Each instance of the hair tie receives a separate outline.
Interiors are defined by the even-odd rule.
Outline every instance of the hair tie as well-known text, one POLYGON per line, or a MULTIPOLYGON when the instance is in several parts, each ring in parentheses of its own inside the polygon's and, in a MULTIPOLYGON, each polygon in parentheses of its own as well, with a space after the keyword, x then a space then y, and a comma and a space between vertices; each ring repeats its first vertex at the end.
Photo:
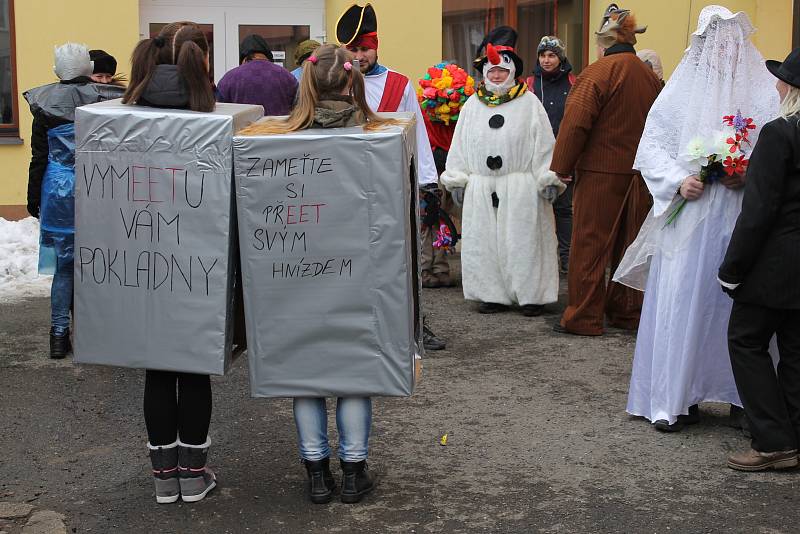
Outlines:
POLYGON ((351 62, 349 61, 348 61, 343 64, 344 69, 349 72, 352 68, 353 66, 351 62))
POLYGON ((312 55, 306 60, 316 65, 318 60, 318 59, 316 56, 312 55))
POLYGON ((164 38, 159 36, 153 39, 153 42, 157 48, 162 48, 165 46, 166 42, 164 38))

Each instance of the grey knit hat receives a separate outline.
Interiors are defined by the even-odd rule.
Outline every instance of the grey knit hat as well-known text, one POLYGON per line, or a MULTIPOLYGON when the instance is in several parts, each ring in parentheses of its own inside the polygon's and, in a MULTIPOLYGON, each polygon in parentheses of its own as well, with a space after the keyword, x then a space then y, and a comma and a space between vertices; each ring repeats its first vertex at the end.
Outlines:
POLYGON ((550 51, 557 55, 562 62, 566 60, 566 53, 565 46, 561 40, 554 36, 543 36, 537 48, 537 55, 545 51, 550 51))

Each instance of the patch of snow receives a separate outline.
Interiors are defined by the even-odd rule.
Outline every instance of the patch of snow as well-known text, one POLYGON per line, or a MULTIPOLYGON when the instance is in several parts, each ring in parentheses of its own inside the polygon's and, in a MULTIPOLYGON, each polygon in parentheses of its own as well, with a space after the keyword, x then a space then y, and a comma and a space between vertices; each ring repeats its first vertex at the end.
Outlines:
POLYGON ((0 217, 0 302, 7 302, 32 297, 42 297, 49 296, 53 276, 45 275, 38 275, 39 227, 39 221, 32 217, 17 221, 10 221, 0 217))

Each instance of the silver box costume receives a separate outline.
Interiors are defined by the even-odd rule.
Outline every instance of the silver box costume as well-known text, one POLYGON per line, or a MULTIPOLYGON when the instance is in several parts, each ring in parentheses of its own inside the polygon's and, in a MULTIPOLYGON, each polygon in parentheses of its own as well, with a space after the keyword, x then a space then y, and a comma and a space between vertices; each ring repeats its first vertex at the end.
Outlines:
POLYGON ((232 140, 235 132, 263 115, 262 107, 219 103, 212 113, 124 105, 118 100, 78 108, 76 115, 76 146, 75 339, 75 362, 220 375, 225 372, 232 358, 236 257, 237 251, 232 180, 232 140))
POLYGON ((403 127, 391 126, 377 132, 366 132, 361 128, 306 130, 279 136, 237 136, 234 140, 235 171, 252 396, 263 397, 410 395, 414 385, 414 358, 421 350, 421 320, 419 308, 418 217, 416 193, 414 120, 412 114, 397 114, 409 122, 403 127))

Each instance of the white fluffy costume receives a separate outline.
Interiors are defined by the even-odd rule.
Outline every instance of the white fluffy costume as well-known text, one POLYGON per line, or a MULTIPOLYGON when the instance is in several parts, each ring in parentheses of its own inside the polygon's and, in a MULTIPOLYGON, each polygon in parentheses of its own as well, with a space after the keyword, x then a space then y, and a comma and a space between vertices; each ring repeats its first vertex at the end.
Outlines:
MULTIPOLYGON (((466 101, 457 123, 442 182, 447 189, 465 188, 463 205, 461 258, 464 295, 467 300, 501 304, 538 305, 557 301, 558 287, 557 245, 552 204, 543 197, 551 185, 560 193, 566 188, 549 169, 554 141, 547 114, 538 99, 520 84, 513 86, 508 94, 518 96, 498 105, 486 105, 476 93, 466 101)), ((510 71, 509 79, 513 80, 516 68, 509 53, 500 52, 502 66, 510 71)))

